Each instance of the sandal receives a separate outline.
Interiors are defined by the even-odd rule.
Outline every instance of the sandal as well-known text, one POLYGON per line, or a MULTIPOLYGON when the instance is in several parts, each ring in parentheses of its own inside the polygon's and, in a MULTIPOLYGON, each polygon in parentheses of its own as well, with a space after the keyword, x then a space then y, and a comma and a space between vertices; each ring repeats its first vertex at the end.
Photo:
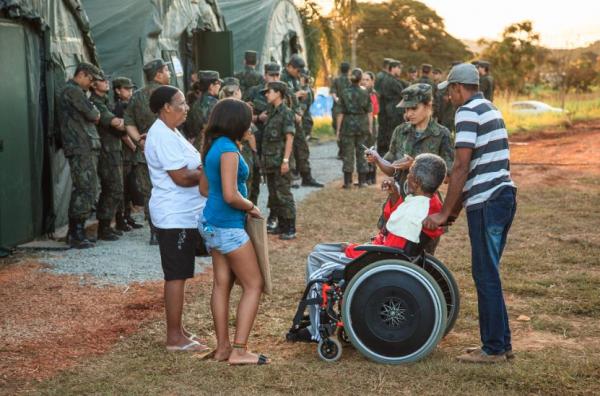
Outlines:
MULTIPOLYGON (((265 365, 270 364, 269 359, 266 355, 260 354, 258 356, 258 360, 255 362, 245 362, 233 363, 229 363, 227 364, 231 366, 252 365, 265 365)), ((235 343, 233 343, 233 349, 240 349, 247 350, 247 344, 235 343)))
POLYGON ((166 346, 166 350, 169 352, 187 352, 204 354, 209 354, 211 350, 208 346, 203 345, 196 341, 192 341, 184 346, 166 346), (202 347, 199 350, 198 347, 202 347))

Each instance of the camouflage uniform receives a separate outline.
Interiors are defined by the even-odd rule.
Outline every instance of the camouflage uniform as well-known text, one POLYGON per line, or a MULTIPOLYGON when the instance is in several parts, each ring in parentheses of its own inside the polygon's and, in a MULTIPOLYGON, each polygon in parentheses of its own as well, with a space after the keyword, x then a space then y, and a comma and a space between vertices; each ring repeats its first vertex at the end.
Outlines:
POLYGON ((455 124, 454 122, 456 109, 449 99, 447 94, 447 90, 440 90, 438 89, 436 93, 436 104, 435 104, 437 119, 438 122, 449 130, 453 137, 455 130, 455 124))
POLYGON ((377 151, 381 154, 387 152, 389 146, 392 133, 395 127, 404 122, 403 117, 404 113, 403 109, 396 108, 401 99, 403 89, 406 88, 406 83, 390 74, 382 83, 381 88, 379 92, 381 100, 380 105, 380 120, 377 147, 377 151))
MULTIPOLYGON (((335 94, 339 97, 347 88, 351 87, 350 81, 347 75, 343 74, 339 74, 336 78, 333 79, 330 89, 330 93, 331 95, 335 94)), ((334 102, 332 110, 333 126, 334 132, 337 128, 336 121, 337 116, 340 112, 340 107, 339 102, 334 102)))
POLYGON ((91 97, 91 101, 98 109, 101 115, 98 127, 98 131, 100 136, 102 147, 100 154, 98 169, 101 183, 101 191, 97 211, 97 216, 98 220, 111 221, 123 199, 123 185, 122 162, 121 150, 122 150, 121 138, 126 133, 113 128, 110 124, 112 120, 116 117, 109 109, 110 104, 108 96, 99 96, 94 93, 91 97))
POLYGON ((219 99, 211 95, 204 91, 201 98, 197 99, 188 113, 185 125, 186 136, 189 138, 194 138, 194 146, 200 153, 202 148, 204 137, 203 131, 208 121, 211 112, 219 99))
POLYGON ((72 188, 69 207, 69 220, 76 222, 84 222, 89 217, 97 195, 97 166, 98 156, 101 144, 95 123, 100 114, 99 110, 91 103, 83 89, 73 80, 69 80, 60 95, 59 104, 62 145, 71 170, 72 188))
POLYGON ((243 96, 248 89, 257 85, 264 85, 264 80, 261 74, 257 71, 256 71, 254 67, 250 66, 245 66, 244 71, 236 73, 235 76, 240 82, 240 88, 243 96))
POLYGON ((294 114, 284 103, 277 107, 271 107, 268 114, 268 118, 264 126, 262 150, 262 156, 263 168, 266 174, 269 193, 268 204, 272 216, 288 220, 295 219, 296 212, 294 198, 291 192, 291 171, 282 176, 280 170, 283 160, 286 138, 288 134, 293 134, 297 131, 294 119, 294 114))
POLYGON ((493 77, 488 74, 480 76, 479 85, 479 90, 483 93, 484 97, 490 101, 493 101, 494 91, 494 82, 493 77))
MULTIPOLYGON (((146 134, 158 116, 150 111, 149 103, 150 97, 155 90, 162 85, 155 81, 151 81, 145 86, 134 93, 125 112, 124 116, 125 126, 136 126, 140 134, 146 134)), ((135 162, 140 165, 135 167, 136 175, 136 183, 140 193, 143 197, 145 202, 144 206, 146 218, 150 219, 149 215, 148 204, 152 187, 148 169, 143 151, 140 145, 135 153, 135 162)))
POLYGON ((341 93, 339 100, 340 111, 343 115, 342 124, 340 128, 340 139, 342 144, 343 158, 343 172, 352 174, 354 168, 356 156, 356 168, 359 175, 367 173, 368 169, 367 163, 364 154, 364 149, 361 145, 365 144, 369 133, 368 116, 373 110, 369 93, 357 85, 352 85, 341 93))
POLYGON ((314 123, 312 116, 310 112, 310 108, 314 102, 314 93, 309 83, 307 83, 300 88, 308 93, 307 97, 303 101, 306 107, 306 111, 303 113, 302 120, 302 128, 305 136, 311 136, 314 123))
POLYGON ((245 101, 251 103, 253 110, 253 114, 257 116, 256 122, 253 124, 255 128, 253 129, 257 147, 257 158, 255 158, 252 182, 249 189, 249 199, 256 204, 260 192, 261 170, 261 163, 260 158, 262 154, 263 133, 265 124, 258 119, 259 115, 266 111, 271 107, 267 102, 264 92, 262 91, 264 88, 264 83, 250 88, 246 93, 245 101))

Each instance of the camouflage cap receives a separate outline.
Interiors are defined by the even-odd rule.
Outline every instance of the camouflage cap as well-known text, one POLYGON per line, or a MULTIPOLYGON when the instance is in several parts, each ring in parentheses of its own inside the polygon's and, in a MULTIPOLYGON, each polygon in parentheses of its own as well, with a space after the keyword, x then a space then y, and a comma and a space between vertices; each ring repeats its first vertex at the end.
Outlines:
POLYGON ((410 66, 407 71, 409 72, 407 73, 416 73, 417 71, 417 70, 416 66, 410 66))
POLYGON ((200 70, 197 72, 198 78, 199 80, 212 81, 218 81, 222 83, 224 82, 220 78, 220 76, 218 71, 206 70, 200 70))
POLYGON ((304 77, 310 77, 310 70, 305 68, 302 68, 300 74, 304 77))
POLYGON ((169 64, 170 64, 170 62, 166 62, 162 59, 158 58, 153 60, 152 60, 147 63, 143 66, 143 70, 146 75, 148 76, 152 76, 154 75, 165 66, 169 64))
POLYGON ((433 71, 434 74, 442 74, 442 70, 439 68, 434 68, 433 71))
POLYGON ((244 52, 244 60, 249 64, 256 64, 257 62, 258 55, 256 51, 248 50, 244 52))
POLYGON ((101 69, 100 69, 96 66, 90 63, 86 62, 82 62, 78 65, 77 69, 80 71, 83 71, 90 75, 96 80, 105 80, 106 78, 103 73, 101 69))
POLYGON ((387 66, 387 64, 388 66, 390 62, 394 60, 391 58, 386 57, 386 58, 383 59, 383 64, 387 66))
POLYGON ((433 66, 431 64, 427 64, 425 63, 421 65, 421 71, 425 73, 426 73, 430 72, 433 66))
POLYGON ((390 59, 389 63, 389 67, 395 67, 402 66, 402 62, 398 60, 394 59, 390 59))
POLYGON ((269 82, 266 84, 266 88, 265 88, 260 92, 265 92, 269 90, 274 90, 274 91, 282 93, 282 95, 286 95, 287 93, 288 87, 286 83, 281 81, 272 81, 274 82, 269 82))
POLYGON ((264 68, 265 74, 272 75, 279 75, 281 71, 281 68, 279 64, 272 62, 264 65, 264 68))
POLYGON ((134 86, 132 80, 126 77, 118 77, 114 79, 113 78, 112 85, 113 83, 113 88, 133 88, 134 86))
POLYGON ((395 107, 407 108, 416 107, 419 103, 423 103, 428 102, 432 100, 432 86, 428 84, 424 83, 416 83, 418 84, 413 84, 406 88, 401 92, 402 96, 402 101, 395 107))
POLYGON ((232 77, 227 77, 223 79, 223 86, 240 86, 240 82, 238 78, 232 77))
POLYGON ((296 54, 295 54, 290 57, 288 64, 294 67, 295 68, 300 69, 305 68, 306 64, 304 60, 300 55, 296 54))
POLYGON ((484 60, 480 60, 479 62, 478 60, 477 66, 480 67, 489 68, 490 66, 490 62, 484 60))

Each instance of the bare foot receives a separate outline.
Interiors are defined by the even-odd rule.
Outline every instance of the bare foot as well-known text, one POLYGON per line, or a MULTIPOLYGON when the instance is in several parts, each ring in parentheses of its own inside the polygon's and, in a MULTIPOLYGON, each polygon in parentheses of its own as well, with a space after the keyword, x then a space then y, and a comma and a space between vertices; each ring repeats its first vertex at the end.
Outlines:
POLYGON ((265 356, 252 353, 244 349, 238 348, 234 348, 229 356, 228 363, 232 365, 262 364, 268 364, 272 361, 265 356))
POLYGON ((223 348, 217 348, 214 353, 214 359, 217 361, 222 362, 227 361, 232 352, 232 348, 233 347, 230 346, 223 348))

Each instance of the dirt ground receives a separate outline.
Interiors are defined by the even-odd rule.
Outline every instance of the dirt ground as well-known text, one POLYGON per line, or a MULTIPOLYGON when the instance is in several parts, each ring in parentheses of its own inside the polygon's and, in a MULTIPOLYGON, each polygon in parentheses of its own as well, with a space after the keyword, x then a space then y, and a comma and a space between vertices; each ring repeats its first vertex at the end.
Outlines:
MULTIPOLYGON (((122 338, 135 333, 144 324, 159 319, 163 313, 162 294, 162 281, 124 286, 94 286, 93 281, 74 276, 58 276, 44 270, 44 265, 23 255, 16 258, 0 260, 0 387, 50 378, 59 372, 75 365, 84 358, 105 353, 122 338)), ((512 173, 519 186, 571 186, 578 189, 585 189, 587 184, 574 181, 571 175, 577 171, 579 181, 583 175, 600 176, 600 121, 577 124, 567 132, 547 132, 530 135, 516 136, 512 139, 511 152, 512 173)), ((544 344, 560 342, 560 337, 549 333, 536 332, 524 319, 517 327, 514 346, 524 349, 544 348, 544 344)), ((209 284, 210 274, 195 277, 188 288, 188 294, 193 295, 194 291, 209 284)), ((463 336, 458 332, 449 335, 444 344, 453 344, 463 336)), ((283 343, 278 346, 283 354, 288 346, 283 343)), ((565 345, 565 349, 577 349, 578 345, 565 345)))

